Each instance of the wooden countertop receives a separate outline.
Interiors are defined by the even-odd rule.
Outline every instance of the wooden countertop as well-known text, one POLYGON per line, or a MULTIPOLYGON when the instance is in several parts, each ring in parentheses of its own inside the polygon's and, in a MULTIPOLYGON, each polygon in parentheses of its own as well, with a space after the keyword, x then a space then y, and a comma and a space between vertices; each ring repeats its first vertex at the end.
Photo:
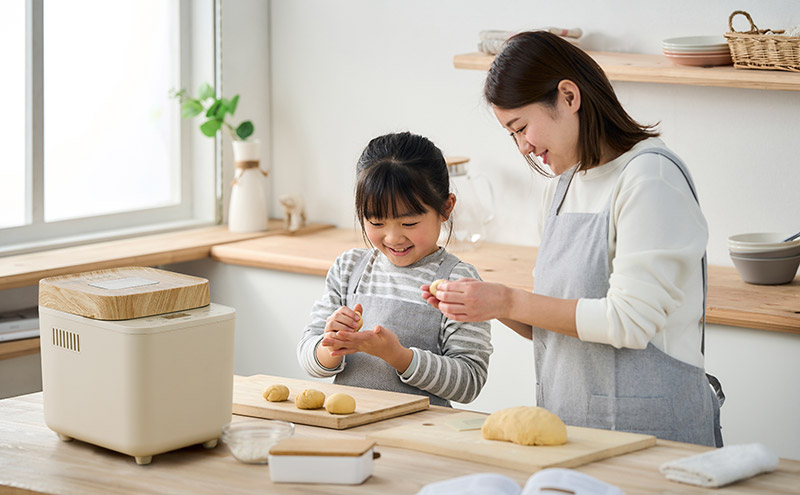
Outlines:
MULTIPOLYGON (((734 267, 710 266, 707 308, 707 321, 711 323, 782 332, 800 334, 800 277, 796 277, 792 283, 778 286, 760 286, 743 283, 734 267)), ((309 235, 292 237, 276 236, 230 243, 211 247, 211 257, 219 262, 324 276, 338 255, 350 248, 366 246, 355 230, 338 228, 319 231, 309 235)), ((530 289, 533 283, 532 270, 536 260, 537 247, 485 243, 475 250, 454 253, 463 260, 474 265, 484 280, 503 283, 512 287, 530 289)))
MULTIPOLYGON (((243 464, 234 459, 224 443, 210 450, 194 446, 155 456, 151 465, 138 466, 131 457, 79 441, 63 442, 44 424, 42 392, 0 401, 0 494, 42 493, 73 494, 114 493, 118 494, 167 493, 174 495, 232 493, 243 494, 288 493, 343 494, 414 494, 425 484, 474 473, 493 472, 507 475, 522 485, 532 473, 495 467, 408 450, 379 446, 380 458, 375 461, 373 476, 361 485, 272 484, 268 466, 243 464)), ((665 462, 705 451, 707 447, 659 440, 655 447, 581 466, 578 470, 619 487, 627 494, 760 494, 784 495, 795 494, 800 483, 800 461, 781 459, 778 470, 717 489, 705 489, 669 481, 657 470, 665 462)), ((433 420, 459 412, 453 409, 433 406, 429 410, 346 430, 333 430, 301 425, 296 426, 296 437, 363 438, 370 432, 410 423, 433 420)), ((234 421, 243 419, 234 415, 234 421)))

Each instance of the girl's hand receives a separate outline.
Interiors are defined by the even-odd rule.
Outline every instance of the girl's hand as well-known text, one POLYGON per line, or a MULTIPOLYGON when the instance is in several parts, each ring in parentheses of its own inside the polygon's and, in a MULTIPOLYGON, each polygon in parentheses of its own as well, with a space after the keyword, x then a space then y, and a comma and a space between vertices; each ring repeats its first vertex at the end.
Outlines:
MULTIPOLYGON (((372 331, 348 332, 342 332, 330 337, 331 356, 336 357, 343 356, 357 352, 362 352, 382 359, 402 373, 407 369, 413 356, 413 351, 403 346, 394 332, 382 326, 376 326, 372 331)), ((326 345, 327 336, 322 340, 322 345, 326 345)))
POLYGON ((338 309, 327 318, 324 333, 343 331, 348 331, 352 332, 357 331, 363 310, 362 306, 359 302, 353 309, 343 306, 338 309))
POLYGON ((326 319, 326 324, 324 329, 323 338, 317 348, 317 360, 324 366, 328 368, 335 368, 340 364, 342 359, 341 355, 334 355, 333 351, 341 349, 337 343, 336 336, 338 332, 347 333, 354 333, 360 326, 363 309, 361 304, 357 304, 353 309, 343 306, 338 309, 326 319))
POLYGON ((431 295, 429 291, 430 285, 422 285, 423 297, 430 304, 438 309, 448 318, 455 321, 467 321, 472 322, 485 321, 497 318, 507 318, 511 302, 511 290, 502 284, 482 282, 475 279, 466 278, 455 281, 443 280, 436 288, 436 296, 431 295))

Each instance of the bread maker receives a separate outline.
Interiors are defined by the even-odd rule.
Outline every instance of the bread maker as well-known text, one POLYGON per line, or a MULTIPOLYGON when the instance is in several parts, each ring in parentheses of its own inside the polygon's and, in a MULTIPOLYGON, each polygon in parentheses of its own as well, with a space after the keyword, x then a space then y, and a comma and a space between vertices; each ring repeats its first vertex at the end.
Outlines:
POLYGON ((153 455, 197 444, 212 448, 216 446, 223 425, 231 421, 232 407, 235 310, 209 302, 208 280, 148 267, 127 267, 45 278, 39 283, 39 306, 43 396, 45 423, 64 441, 76 439, 133 456, 138 464, 150 464, 153 455))

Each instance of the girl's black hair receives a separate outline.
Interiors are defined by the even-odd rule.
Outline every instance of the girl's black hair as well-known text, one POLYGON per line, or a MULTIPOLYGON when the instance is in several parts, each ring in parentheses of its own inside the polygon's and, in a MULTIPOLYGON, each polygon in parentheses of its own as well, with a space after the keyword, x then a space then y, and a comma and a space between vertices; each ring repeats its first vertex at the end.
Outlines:
POLYGON ((450 193, 449 176, 445 159, 440 149, 425 137, 407 132, 386 134, 372 139, 361 154, 357 164, 357 179, 355 197, 356 213, 363 232, 365 218, 396 218, 401 215, 410 214, 424 214, 430 208, 445 218, 449 217, 447 202, 450 193))

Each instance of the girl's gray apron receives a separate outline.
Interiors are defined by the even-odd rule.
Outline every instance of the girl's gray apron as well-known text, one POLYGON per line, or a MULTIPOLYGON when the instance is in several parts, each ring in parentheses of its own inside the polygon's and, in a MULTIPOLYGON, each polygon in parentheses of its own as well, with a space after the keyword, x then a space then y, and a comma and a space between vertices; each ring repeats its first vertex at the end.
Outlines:
MULTIPOLYGON (((389 329, 397 335, 402 345, 408 348, 413 347, 441 354, 439 336, 443 318, 443 314, 420 298, 421 304, 357 293, 358 286, 366 267, 374 252, 370 250, 357 260, 347 288, 346 305, 352 308, 359 302, 363 306, 363 330, 370 330, 379 325, 389 329)), ((333 383, 428 396, 432 405, 451 406, 448 401, 423 390, 403 383, 394 368, 381 359, 362 352, 345 356, 346 365, 343 371, 336 375, 333 383)), ((459 262, 458 258, 446 252, 433 279, 448 279, 452 270, 459 262)))
MULTIPOLYGON (((713 446, 722 446, 719 422, 719 401, 711 389, 704 370, 671 357, 649 343, 645 350, 617 349, 610 345, 583 342, 576 338, 534 327, 533 334, 536 376, 537 404, 559 415, 566 424, 655 435, 659 438, 713 446)), ((570 171, 560 177, 543 234, 534 271, 534 292, 558 298, 603 298, 608 293, 610 273, 608 247, 609 204, 601 213, 558 213, 574 171, 570 171)), ((650 148, 635 154, 656 153, 664 156, 677 165, 685 177, 696 199, 695 189, 687 170, 679 158, 666 149, 650 148)), ((704 292, 706 283, 705 256, 703 260, 704 292)))

